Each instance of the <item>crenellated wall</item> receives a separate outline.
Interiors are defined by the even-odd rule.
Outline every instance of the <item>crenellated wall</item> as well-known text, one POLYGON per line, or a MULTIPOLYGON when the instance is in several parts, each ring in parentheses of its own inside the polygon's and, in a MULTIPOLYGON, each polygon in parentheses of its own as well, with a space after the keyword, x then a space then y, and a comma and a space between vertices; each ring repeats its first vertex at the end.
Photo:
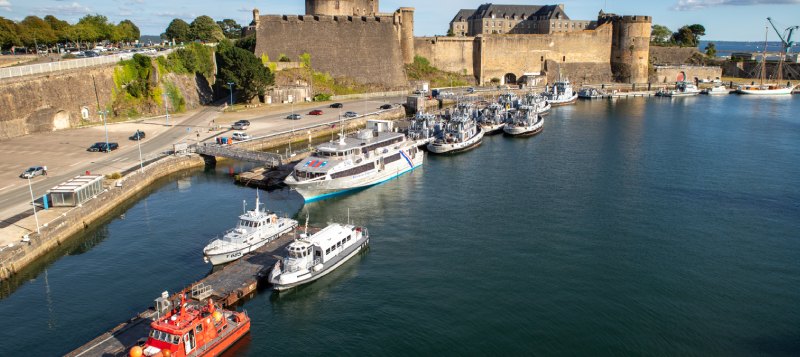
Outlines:
POLYGON ((278 58, 283 54, 294 60, 304 53, 310 53, 312 66, 315 71, 326 72, 335 77, 347 77, 362 83, 379 85, 389 88, 397 88, 406 86, 407 82, 403 64, 413 62, 413 9, 402 10, 390 15, 368 16, 308 16, 286 15, 262 15, 255 19, 257 39, 255 53, 257 57, 266 54, 271 58, 278 58), (405 23, 411 26, 404 30, 405 23))
POLYGON ((609 23, 613 25, 613 31, 611 61, 612 70, 616 81, 624 83, 646 83, 648 79, 648 73, 652 19, 650 16, 619 16, 611 14, 607 15, 601 14, 599 23, 609 23))
POLYGON ((419 37, 415 39, 415 50, 416 54, 429 60, 431 65, 442 70, 467 75, 474 75, 475 71, 475 64, 473 61, 475 55, 474 50, 475 37, 419 37))

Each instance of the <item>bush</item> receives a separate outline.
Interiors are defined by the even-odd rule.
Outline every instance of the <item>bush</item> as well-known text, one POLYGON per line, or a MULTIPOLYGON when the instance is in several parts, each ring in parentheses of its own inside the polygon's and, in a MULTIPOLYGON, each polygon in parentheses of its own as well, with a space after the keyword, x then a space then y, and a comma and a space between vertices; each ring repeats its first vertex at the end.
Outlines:
POLYGON ((113 172, 115 173, 105 175, 105 178, 108 179, 119 179, 122 177, 121 173, 117 172, 113 172))
POLYGON ((320 94, 316 94, 313 98, 314 101, 326 101, 330 100, 331 96, 330 94, 322 93, 318 93, 320 94))
POLYGON ((284 54, 280 54, 278 62, 291 62, 291 59, 289 57, 284 54))

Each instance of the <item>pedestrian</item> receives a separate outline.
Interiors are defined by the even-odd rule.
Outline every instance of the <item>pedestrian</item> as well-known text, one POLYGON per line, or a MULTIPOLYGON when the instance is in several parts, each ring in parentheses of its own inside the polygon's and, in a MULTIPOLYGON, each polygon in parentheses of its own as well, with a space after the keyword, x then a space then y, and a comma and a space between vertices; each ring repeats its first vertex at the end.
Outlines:
POLYGON ((42 169, 43 173, 43 176, 47 176, 47 167, 45 166, 44 165, 42 169))

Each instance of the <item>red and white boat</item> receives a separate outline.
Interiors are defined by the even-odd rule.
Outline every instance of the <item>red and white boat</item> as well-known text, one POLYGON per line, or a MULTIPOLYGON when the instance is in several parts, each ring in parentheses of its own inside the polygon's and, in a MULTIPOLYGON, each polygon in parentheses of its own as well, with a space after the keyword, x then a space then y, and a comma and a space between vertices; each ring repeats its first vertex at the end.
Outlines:
POLYGON ((172 357, 219 356, 250 331, 250 319, 245 312, 226 310, 218 307, 209 299, 207 304, 193 301, 188 303, 182 293, 180 305, 151 323, 151 330, 146 343, 143 347, 135 346, 130 350, 129 357, 172 357))

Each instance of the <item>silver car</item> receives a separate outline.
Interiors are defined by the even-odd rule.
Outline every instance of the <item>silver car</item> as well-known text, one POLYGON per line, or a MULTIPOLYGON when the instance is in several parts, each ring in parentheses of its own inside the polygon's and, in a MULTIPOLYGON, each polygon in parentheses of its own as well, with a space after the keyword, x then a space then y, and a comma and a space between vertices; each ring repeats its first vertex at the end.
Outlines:
POLYGON ((40 166, 35 166, 29 168, 20 175, 21 178, 32 178, 36 176, 44 175, 45 169, 44 167, 40 166))

